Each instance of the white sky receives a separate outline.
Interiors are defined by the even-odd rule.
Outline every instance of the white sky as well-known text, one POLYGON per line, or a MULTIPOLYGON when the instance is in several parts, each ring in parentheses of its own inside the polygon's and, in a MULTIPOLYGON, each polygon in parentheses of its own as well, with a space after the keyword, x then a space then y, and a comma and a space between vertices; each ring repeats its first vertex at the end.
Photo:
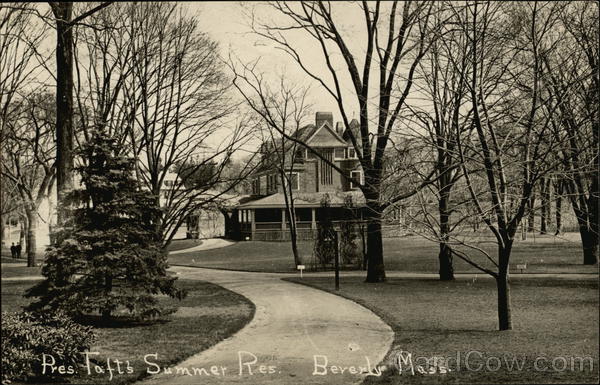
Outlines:
MULTIPOLYGON (((275 80, 282 74, 293 84, 312 87, 308 98, 313 112, 322 111, 333 112, 334 123, 342 120, 336 102, 320 85, 305 74, 296 62, 284 52, 276 48, 275 44, 259 37, 251 32, 250 21, 247 15, 253 8, 260 19, 271 24, 289 23, 288 19, 283 19, 279 13, 261 2, 225 1, 199 1, 194 2, 182 2, 181 5, 197 16, 200 22, 200 28, 220 44, 221 54, 225 60, 231 54, 242 62, 249 63, 260 58, 259 71, 275 80)), ((361 10, 355 2, 337 2, 332 5, 335 23, 343 33, 349 47, 361 67, 360 59, 364 51, 364 17, 361 10)), ((310 68, 327 83, 331 84, 331 76, 326 66, 322 51, 314 39, 305 32, 286 32, 292 46, 298 50, 310 68)), ((352 84, 340 54, 336 54, 330 57, 335 68, 339 68, 338 75, 342 81, 341 86, 345 95, 345 108, 349 118, 358 117, 358 108, 352 84)), ((49 30, 48 48, 50 52, 55 43, 55 31, 49 30)), ((371 75, 375 84, 379 74, 374 71, 371 75)), ((54 58, 51 53, 49 57, 53 67, 54 58)), ((47 10, 47 4, 41 4, 42 9, 47 10)), ((376 96, 376 92, 372 92, 371 98, 376 96)), ((307 123, 314 122, 312 117, 307 123)), ((51 77, 48 82, 53 83, 51 77)), ((388 5, 384 3, 383 9, 388 5)))
MULTIPOLYGON (((334 113, 334 120, 341 120, 336 102, 299 68, 298 64, 282 51, 275 48, 275 44, 259 37, 251 32, 250 21, 246 15, 253 7, 261 19, 277 22, 283 21, 278 14, 265 5, 257 2, 229 2, 208 1, 184 3, 187 7, 199 17, 202 30, 208 33, 214 39, 220 43, 223 57, 227 57, 231 52, 243 62, 251 62, 260 58, 260 70, 265 73, 276 77, 283 73, 293 83, 305 85, 311 84, 311 98, 314 111, 328 111, 334 113)), ((289 33, 290 40, 316 72, 325 79, 329 79, 330 75, 326 68, 320 48, 316 46, 316 42, 305 33, 289 33)), ((342 1, 338 6, 344 28, 348 32, 352 32, 353 27, 365 22, 357 18, 357 5, 342 1)), ((351 91, 352 86, 348 78, 343 87, 351 91)), ((347 105, 351 115, 356 112, 352 105, 347 105)))

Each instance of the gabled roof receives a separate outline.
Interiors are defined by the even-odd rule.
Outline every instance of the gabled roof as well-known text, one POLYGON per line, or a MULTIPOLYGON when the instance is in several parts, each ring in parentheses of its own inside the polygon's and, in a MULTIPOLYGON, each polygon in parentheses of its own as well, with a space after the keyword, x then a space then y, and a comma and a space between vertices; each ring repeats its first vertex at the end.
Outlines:
POLYGON ((346 141, 339 135, 336 132, 330 125, 326 120, 322 125, 315 130, 305 141, 306 144, 316 148, 321 147, 330 147, 347 146, 346 141), (329 134, 330 138, 327 138, 327 133, 329 134), (316 142, 315 139, 319 139, 316 142))
POLYGON ((359 122, 355 119, 353 118, 349 124, 349 130, 345 130, 343 134, 343 139, 350 142, 350 137, 349 132, 350 130, 359 144, 361 142, 360 137, 360 126, 359 122))

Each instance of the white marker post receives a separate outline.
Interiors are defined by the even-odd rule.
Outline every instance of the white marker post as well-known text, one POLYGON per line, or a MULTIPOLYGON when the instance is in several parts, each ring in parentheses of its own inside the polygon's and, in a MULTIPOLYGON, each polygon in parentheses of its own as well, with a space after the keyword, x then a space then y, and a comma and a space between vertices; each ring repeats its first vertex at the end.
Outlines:
POLYGON ((305 265, 297 265, 297 268, 300 272, 300 276, 302 279, 302 275, 304 268, 305 270, 305 265))
POLYGON ((521 270, 521 275, 523 272, 523 270, 527 268, 527 265, 525 264, 517 264, 516 267, 517 269, 521 270))

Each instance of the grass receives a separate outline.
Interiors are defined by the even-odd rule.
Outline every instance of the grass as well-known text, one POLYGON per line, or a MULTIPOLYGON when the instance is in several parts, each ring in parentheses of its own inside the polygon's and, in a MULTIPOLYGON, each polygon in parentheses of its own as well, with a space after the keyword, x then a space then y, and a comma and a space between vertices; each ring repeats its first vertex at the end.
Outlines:
POLYGON ((41 276, 41 266, 32 267, 22 266, 11 266, 3 265, 1 271, 1 278, 25 277, 26 276, 41 276))
MULTIPOLYGON (((295 272, 290 244, 286 242, 269 242, 250 241, 237 243, 223 248, 173 255, 168 258, 171 265, 187 265, 203 267, 266 272, 295 272)), ((532 273, 598 273, 598 266, 582 266, 583 257, 581 243, 575 233, 566 238, 560 238, 549 235, 532 237, 524 241, 516 240, 511 259, 512 272, 517 272, 514 267, 518 264, 527 264, 527 269, 523 272, 532 273)), ((415 235, 398 238, 384 238, 384 259, 387 270, 437 273, 439 245, 415 235)), ((298 247, 304 263, 309 265, 313 259, 312 254, 313 242, 299 242, 298 247)), ((455 258, 454 264, 456 272, 470 273, 479 272, 462 260, 455 258)), ((495 248, 491 238, 481 238, 475 243, 495 257, 495 248)), ((483 256, 479 255, 476 260, 487 267, 491 266, 483 256)))
POLYGON ((172 241, 167 248, 168 251, 175 251, 194 247, 202 244, 203 242, 202 240, 196 239, 178 239, 172 241))
MULTIPOLYGON (((253 318, 254 305, 244 297, 216 285, 204 281, 181 280, 178 284, 189 291, 187 298, 178 303, 180 307, 178 312, 167 317, 163 321, 139 325, 118 325, 96 328, 97 342, 90 351, 101 353, 95 361, 101 365, 109 357, 114 368, 114 359, 118 359, 122 362, 128 360, 134 369, 134 373, 117 375, 110 382, 108 374, 96 374, 88 375, 85 367, 79 369, 79 374, 70 379, 71 383, 86 384, 110 383, 115 385, 131 383, 146 376, 146 365, 142 359, 145 354, 158 353, 158 359, 153 361, 162 366, 172 366, 197 353, 210 347, 238 331, 253 318)), ((34 283, 31 282, 2 282, 2 311, 14 311, 27 304, 28 300, 22 297, 22 293, 34 283)), ((166 297, 160 299, 165 305, 174 304, 175 300, 166 297)))
MULTIPOLYGON (((16 266, 10 264, 21 263, 27 263, 26 258, 14 259, 10 256, 10 252, 7 248, 3 248, 2 253, 1 262, 6 265, 2 266, 1 277, 5 278, 41 275, 41 266, 31 268, 24 266, 16 266)), ((193 247, 202 244, 202 240, 192 239, 183 239, 179 240, 175 240, 169 245, 168 250, 171 251, 179 250, 193 247)), ((43 261, 43 254, 38 254, 38 265, 43 261)))
POLYGON ((598 281, 593 279, 579 281, 563 279, 514 279, 511 284, 513 331, 497 332, 496 294, 495 283, 492 279, 462 280, 448 283, 430 279, 392 279, 382 284, 366 284, 360 277, 342 277, 339 292, 334 292, 332 278, 286 279, 339 294, 366 306, 386 321, 395 332, 394 346, 388 355, 387 360, 395 358, 400 350, 411 353, 416 367, 416 357, 450 357, 450 373, 427 375, 398 374, 397 370, 389 370, 381 377, 368 377, 364 384, 519 383, 598 383, 598 321, 598 281), (556 370, 552 370, 552 361, 557 357, 589 357, 593 357, 593 370, 587 365, 583 371, 576 364, 573 370, 560 371, 563 359, 557 358, 556 370), (522 370, 509 370, 506 362, 495 372, 497 359, 489 357, 497 357, 503 360, 524 360, 522 370), (536 371, 533 365, 538 356, 546 357, 547 361, 539 361, 539 367, 549 366, 548 372, 536 371), (481 352, 469 355, 469 366, 476 369, 480 363, 484 365, 481 371, 468 371, 464 360, 470 351, 481 352), (456 371, 457 351, 461 357, 460 371, 456 371), (485 366, 486 361, 490 364, 488 371, 485 366))

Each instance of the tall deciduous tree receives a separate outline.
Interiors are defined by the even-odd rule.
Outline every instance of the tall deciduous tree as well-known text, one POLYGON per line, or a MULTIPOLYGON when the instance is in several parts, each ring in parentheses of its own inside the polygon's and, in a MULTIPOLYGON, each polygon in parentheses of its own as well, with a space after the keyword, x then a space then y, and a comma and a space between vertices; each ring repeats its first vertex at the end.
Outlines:
MULTIPOLYGON (((32 82, 40 65, 36 60, 39 47, 46 31, 46 26, 38 20, 34 13, 35 4, 27 4, 7 2, 0 4, 0 143, 4 144, 9 140, 8 136, 13 127, 8 127, 15 115, 19 115, 22 103, 15 99, 21 99, 34 88, 32 82)), ((4 172, 0 176, 0 188, 2 192, 2 199, 0 203, 0 227, 4 228, 5 214, 11 211, 16 206, 7 203, 16 201, 17 190, 9 187, 15 187, 14 183, 4 178, 4 172)), ((4 165, 12 163, 8 157, 12 149, 3 146, 0 155, 0 163, 4 165)))
MULTIPOLYGON (((302 263, 299 254, 297 244, 298 236, 295 203, 295 189, 299 188, 298 171, 295 166, 304 160, 305 149, 295 141, 287 139, 290 137, 298 137, 309 112, 309 107, 306 100, 308 89, 287 84, 282 76, 276 89, 269 87, 262 76, 257 74, 253 71, 256 64, 250 67, 243 65, 244 71, 238 71, 235 67, 234 63, 230 63, 235 74, 233 83, 243 96, 251 110, 257 114, 259 120, 257 130, 262 142, 262 159, 259 168, 263 167, 268 170, 276 170, 285 203, 287 229, 290 233, 291 247, 296 267, 302 263)), ((273 187, 277 190, 277 184, 273 187)))
POLYGON ((229 180, 224 173, 232 157, 248 140, 246 115, 234 115, 236 104, 229 95, 230 82, 224 74, 217 43, 201 30, 198 18, 187 14, 181 5, 166 3, 148 3, 127 7, 127 14, 130 20, 130 27, 124 33, 130 41, 127 46, 133 53, 130 63, 129 74, 123 82, 124 101, 129 119, 126 123, 128 128, 128 151, 137 159, 138 175, 144 186, 155 195, 155 205, 163 210, 161 218, 156 224, 165 246, 171 241, 188 214, 203 206, 218 200, 244 178, 250 169, 243 169, 241 174, 229 180), (199 189, 186 187, 186 182, 180 177, 176 179, 174 184, 165 189, 163 182, 168 175, 183 165, 190 166, 180 175, 191 175, 210 164, 215 164, 210 183, 199 189))
POLYGON ((456 135, 463 135, 470 125, 470 109, 466 107, 467 91, 466 82, 470 72, 467 47, 464 36, 455 27, 456 16, 452 17, 452 13, 443 1, 437 5, 438 10, 434 17, 445 20, 442 31, 443 37, 433 42, 431 47, 418 67, 419 83, 427 101, 426 106, 413 108, 415 117, 416 129, 424 128, 425 134, 419 138, 427 144, 427 151, 435 165, 436 180, 423 191, 429 190, 437 199, 438 219, 429 217, 430 206, 423 205, 424 210, 421 214, 428 217, 425 221, 426 227, 439 243, 440 250, 438 255, 440 280, 454 280, 454 275, 450 237, 459 220, 453 226, 450 215, 457 210, 457 202, 453 199, 453 188, 461 178, 460 161, 456 147, 456 135))
POLYGON ((81 22, 90 15, 108 6, 110 2, 101 3, 73 18, 73 2, 49 2, 56 26, 56 132, 57 190, 58 198, 57 211, 59 224, 64 221, 64 196, 73 188, 73 180, 72 173, 74 156, 73 151, 74 134, 73 127, 73 89, 74 79, 73 74, 74 26, 81 22))
POLYGON ((356 33, 343 30, 344 15, 352 10, 347 4, 341 9, 334 3, 326 1, 305 1, 300 2, 272 2, 271 7, 287 20, 286 24, 254 24, 254 31, 260 36, 273 42, 293 59, 309 78, 323 88, 323 92, 335 101, 364 173, 364 183, 356 183, 365 196, 366 204, 368 270, 366 282, 380 282, 385 280, 381 221, 383 211, 392 204, 414 194, 415 191, 392 197, 381 197, 382 182, 385 178, 385 160, 391 133, 396 127, 398 117, 405 107, 412 88, 416 68, 438 32, 432 22, 433 2, 358 2, 355 9, 361 16, 365 33, 357 39, 356 33), (288 33, 300 33, 313 40, 316 50, 304 51, 291 42, 288 33), (349 104, 356 106, 359 112, 359 132, 350 131, 351 113, 349 104), (321 58, 328 75, 322 75, 313 69, 317 57, 321 58), (351 92, 346 92, 346 85, 349 81, 351 92))
POLYGON ((200 208, 222 201, 224 193, 233 190, 249 172, 252 166, 247 163, 232 174, 230 166, 233 154, 246 142, 246 118, 243 114, 233 115, 237 105, 228 97, 229 83, 223 72, 216 42, 200 29, 198 18, 188 13, 184 5, 169 3, 117 3, 87 17, 86 24, 100 25, 104 28, 78 27, 78 43, 75 50, 76 66, 75 100, 81 125, 81 133, 76 139, 89 140, 88 129, 100 124, 119 141, 121 151, 137 159, 136 175, 146 189, 154 193, 156 206, 162 209, 162 218, 156 225, 166 247, 188 216, 200 208), (172 178, 174 173, 178 176, 168 187, 164 180, 172 178))
POLYGON ((48 103, 49 94, 41 92, 30 95, 25 99, 15 101, 10 118, 7 123, 5 137, 2 143, 2 150, 6 158, 2 163, 1 173, 3 177, 9 179, 16 188, 25 215, 26 229, 26 249, 28 266, 36 266, 36 258, 37 242, 36 238, 39 220, 39 209, 43 200, 48 198, 55 180, 54 104, 48 103))
POLYGON ((565 143, 558 153, 562 164, 561 179, 576 216, 583 247, 583 264, 594 264, 598 261, 600 250, 600 212, 600 197, 599 136, 600 126, 598 109, 600 88, 599 71, 599 29, 597 15, 599 10, 597 2, 571 2, 560 13, 561 28, 566 32, 566 36, 561 42, 559 49, 543 57, 543 64, 548 76, 544 79, 553 102, 548 108, 557 110, 553 121, 554 135, 565 143))
POLYGON ((511 303, 508 276, 510 258, 517 229, 524 217, 536 183, 556 166, 552 155, 561 144, 553 139, 550 128, 553 111, 542 108, 549 101, 541 80, 545 76, 542 58, 554 49, 556 36, 550 33, 557 24, 557 16, 563 3, 523 3, 518 5, 495 2, 473 2, 458 11, 468 47, 471 70, 467 84, 472 115, 472 135, 468 140, 457 136, 464 177, 472 199, 479 213, 496 240, 498 255, 494 258, 480 249, 487 258, 488 267, 478 263, 464 253, 454 250, 454 253, 475 267, 495 278, 497 285, 497 304, 500 331, 512 329, 511 303), (473 148, 474 154, 467 159, 464 152, 467 147, 473 148), (475 182, 479 179, 485 182, 481 185, 475 182))

